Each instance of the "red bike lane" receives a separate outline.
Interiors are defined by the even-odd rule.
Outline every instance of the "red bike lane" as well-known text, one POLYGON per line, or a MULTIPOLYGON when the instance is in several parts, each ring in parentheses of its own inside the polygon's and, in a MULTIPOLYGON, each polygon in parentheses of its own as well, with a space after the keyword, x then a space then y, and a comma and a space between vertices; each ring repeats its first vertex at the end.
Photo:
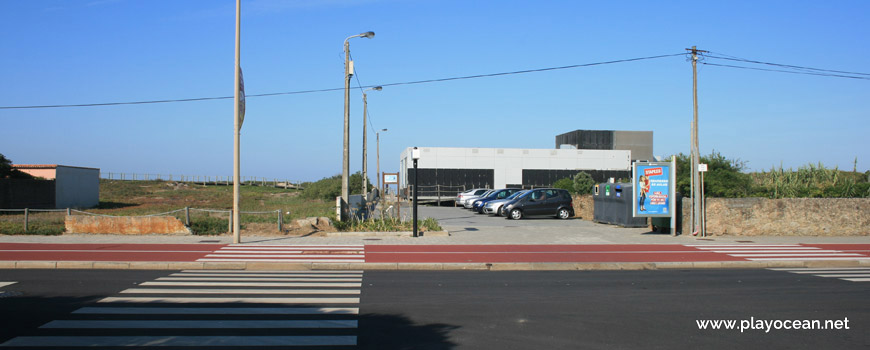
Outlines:
MULTIPOLYGON (((870 260, 870 244, 777 244, 773 245, 753 244, 692 245, 670 244, 530 245, 380 245, 358 245, 363 254, 358 254, 359 262, 374 263, 558 263, 635 262, 698 262, 776 260, 870 260)), ((106 243, 74 244, 44 243, 0 243, 0 261, 81 261, 182 262, 206 261, 217 252, 246 253, 231 260, 256 262, 271 257, 269 261, 288 262, 312 256, 297 252, 286 252, 300 255, 291 257, 275 251, 277 246, 237 245, 215 244, 128 244, 106 243), (232 249, 256 249, 252 251, 240 252, 232 249)), ((319 245, 317 249, 318 258, 329 260, 349 254, 347 246, 319 245)), ((299 245, 286 245, 282 250, 298 248, 311 250, 313 246, 299 245)))

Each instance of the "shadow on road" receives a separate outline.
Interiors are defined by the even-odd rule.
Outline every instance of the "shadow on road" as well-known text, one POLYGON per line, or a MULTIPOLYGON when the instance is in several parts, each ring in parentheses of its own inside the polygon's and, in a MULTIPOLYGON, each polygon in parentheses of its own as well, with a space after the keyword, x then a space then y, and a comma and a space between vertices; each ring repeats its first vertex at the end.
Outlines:
POLYGON ((358 349, 377 349, 381 350, 398 349, 453 349, 457 344, 450 340, 449 333, 460 327, 452 325, 439 323, 431 324, 416 324, 406 316, 386 314, 364 314, 360 316, 358 344, 358 349))

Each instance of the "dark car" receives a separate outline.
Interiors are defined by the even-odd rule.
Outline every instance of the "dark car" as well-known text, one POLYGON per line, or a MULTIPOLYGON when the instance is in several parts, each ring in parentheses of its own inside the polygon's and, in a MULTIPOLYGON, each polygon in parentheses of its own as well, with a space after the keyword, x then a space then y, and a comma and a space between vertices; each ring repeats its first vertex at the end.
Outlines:
POLYGON ((503 206, 503 212, 507 218, 513 219, 517 220, 527 216, 554 216, 561 219, 568 219, 574 215, 571 195, 565 189, 545 188, 534 189, 508 203, 503 206))
POLYGON ((510 189, 502 189, 496 190, 492 192, 486 196, 475 199, 472 204, 472 210, 480 214, 484 214, 484 208, 485 204, 491 201, 496 200, 504 199, 517 192, 521 191, 521 189, 512 188, 510 189))

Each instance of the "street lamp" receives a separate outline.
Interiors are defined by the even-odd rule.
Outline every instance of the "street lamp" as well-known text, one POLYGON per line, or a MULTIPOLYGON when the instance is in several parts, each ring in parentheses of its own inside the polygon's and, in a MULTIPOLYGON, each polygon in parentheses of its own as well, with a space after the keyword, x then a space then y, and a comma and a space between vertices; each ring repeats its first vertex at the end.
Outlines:
POLYGON ((362 181, 363 195, 366 195, 368 191, 367 183, 367 135, 366 131, 367 117, 367 96, 366 91, 372 91, 370 90, 379 91, 383 90, 381 86, 377 86, 375 87, 363 90, 364 113, 363 126, 363 147, 362 160, 363 164, 362 169, 362 181))
POLYGON ((377 154, 377 167, 378 187, 380 192, 379 195, 383 195, 384 191, 381 181, 382 176, 380 171, 379 160, 379 133, 388 131, 388 129, 384 128, 386 129, 382 129, 378 132, 376 132, 377 154))
POLYGON ((349 190, 349 158, 350 106, 350 82, 353 71, 353 63, 350 59, 349 54, 349 39, 357 37, 373 38, 376 34, 371 31, 351 36, 345 39, 344 43, 345 61, 345 87, 344 110, 343 154, 342 175, 342 190, 341 195, 342 199, 341 208, 341 217, 342 221, 346 220, 348 212, 349 190))

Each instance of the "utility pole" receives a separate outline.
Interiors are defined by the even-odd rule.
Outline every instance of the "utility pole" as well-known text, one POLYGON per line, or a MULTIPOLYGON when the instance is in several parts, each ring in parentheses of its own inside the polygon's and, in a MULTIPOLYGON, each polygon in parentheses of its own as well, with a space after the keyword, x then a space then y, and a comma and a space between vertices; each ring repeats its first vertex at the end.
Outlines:
POLYGON ((236 244, 240 243, 240 160, 240 130, 242 123, 243 113, 240 109, 241 87, 240 75, 241 77, 240 58, 240 0, 236 0, 236 26, 235 49, 234 113, 234 175, 233 198, 233 210, 231 214, 233 238, 233 242, 236 244))
POLYGON ((702 237, 707 236, 704 227, 703 219, 700 213, 701 200, 700 182, 698 169, 699 159, 698 120, 698 106, 697 83, 697 68, 698 54, 708 52, 703 50, 699 50, 694 46, 690 49, 685 49, 691 51, 692 57, 693 79, 693 103, 692 144, 691 156, 692 160, 692 164, 691 168, 692 174, 692 180, 693 218, 692 222, 693 226, 693 234, 700 232, 702 237))

